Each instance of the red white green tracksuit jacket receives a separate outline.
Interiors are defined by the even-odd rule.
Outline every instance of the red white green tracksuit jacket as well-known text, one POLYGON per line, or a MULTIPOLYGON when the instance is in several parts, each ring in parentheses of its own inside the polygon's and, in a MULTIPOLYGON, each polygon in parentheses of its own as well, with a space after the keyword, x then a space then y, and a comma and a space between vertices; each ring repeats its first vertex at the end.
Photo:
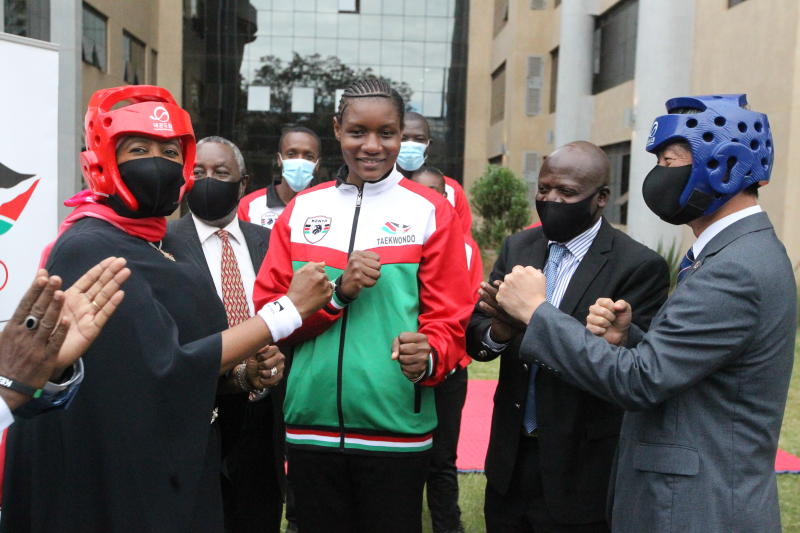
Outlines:
POLYGON ((287 441, 290 445, 358 453, 423 452, 431 447, 431 434, 437 424, 432 386, 442 381, 457 364, 464 351, 464 331, 474 303, 466 265, 464 237, 456 214, 445 198, 430 189, 406 179, 396 169, 381 181, 365 184, 361 190, 342 181, 330 182, 298 194, 279 217, 272 231, 268 252, 256 282, 253 298, 258 308, 286 293, 294 271, 308 262, 324 261, 329 278, 334 281, 346 268, 349 253, 355 250, 372 250, 380 256, 381 274, 376 286, 362 290, 358 298, 346 307, 335 299, 307 320, 286 342, 295 346, 284 407, 287 441), (399 333, 413 330, 426 334, 432 351, 430 376, 417 385, 409 382, 391 356, 391 342, 399 333))

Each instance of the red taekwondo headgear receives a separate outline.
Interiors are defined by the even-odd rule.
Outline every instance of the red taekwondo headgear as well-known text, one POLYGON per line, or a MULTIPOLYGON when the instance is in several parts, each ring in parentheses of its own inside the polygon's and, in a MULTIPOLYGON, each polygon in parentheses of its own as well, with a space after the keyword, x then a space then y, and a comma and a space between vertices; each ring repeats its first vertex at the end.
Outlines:
POLYGON ((131 85, 95 91, 91 98, 85 118, 85 142, 88 149, 80 154, 82 174, 94 194, 107 197, 116 194, 130 210, 137 211, 139 207, 138 201, 122 181, 116 161, 116 149, 118 140, 124 136, 144 136, 161 140, 180 138, 184 161, 183 170, 184 184, 181 189, 181 198, 190 191, 194 183, 193 174, 196 152, 196 144, 189 114, 177 104, 168 90, 157 86, 131 85), (133 102, 123 107, 112 109, 116 104, 125 101, 133 102))

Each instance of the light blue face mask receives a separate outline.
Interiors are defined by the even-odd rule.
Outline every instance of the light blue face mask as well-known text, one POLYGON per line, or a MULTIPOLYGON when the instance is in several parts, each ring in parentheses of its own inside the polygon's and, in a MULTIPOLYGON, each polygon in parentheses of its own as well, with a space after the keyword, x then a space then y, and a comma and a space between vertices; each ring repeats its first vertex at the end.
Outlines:
POLYGON ((406 141, 401 143, 401 147, 397 159, 397 165, 404 170, 409 171, 415 171, 421 167, 424 163, 426 158, 425 154, 428 144, 425 144, 412 141, 406 141))
POLYGON ((317 163, 300 158, 283 159, 279 154, 282 165, 282 177, 294 192, 299 192, 305 189, 309 184, 313 178, 313 172, 317 163))

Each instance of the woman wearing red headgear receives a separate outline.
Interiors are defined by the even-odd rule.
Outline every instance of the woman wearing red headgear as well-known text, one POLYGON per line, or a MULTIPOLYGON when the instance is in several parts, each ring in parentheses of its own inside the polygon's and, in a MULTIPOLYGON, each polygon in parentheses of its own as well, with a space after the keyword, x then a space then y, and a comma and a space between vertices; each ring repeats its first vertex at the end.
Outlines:
POLYGON ((81 155, 82 171, 91 189, 71 200, 78 208, 65 220, 56 243, 45 253, 47 270, 62 277, 67 287, 90 266, 110 255, 125 257, 132 274, 126 286, 126 298, 85 357, 85 379, 80 393, 68 410, 19 423, 9 435, 1 532, 220 532, 222 519, 217 458, 212 411, 218 376, 264 346, 287 336, 308 316, 330 300, 332 290, 319 262, 296 273, 287 294, 265 306, 256 316, 228 330, 208 317, 225 316, 218 298, 192 261, 183 259, 182 250, 166 250, 161 241, 166 231, 165 216, 176 209, 183 194, 191 188, 195 145, 190 119, 165 89, 138 85, 99 91, 92 96, 85 121, 87 151, 81 155), (111 109, 124 100, 131 105, 111 109))

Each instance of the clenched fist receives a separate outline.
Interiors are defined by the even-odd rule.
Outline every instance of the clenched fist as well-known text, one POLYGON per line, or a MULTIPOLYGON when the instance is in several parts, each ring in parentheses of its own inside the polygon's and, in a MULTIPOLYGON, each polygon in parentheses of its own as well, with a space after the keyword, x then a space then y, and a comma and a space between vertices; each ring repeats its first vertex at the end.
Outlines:
POLYGON ((530 266, 517 265, 513 267, 512 271, 506 275, 498 291, 496 298, 502 309, 512 317, 526 324, 530 321, 532 315, 539 306, 546 301, 546 279, 541 271, 530 266))
POLYGON ((401 371, 410 380, 416 382, 428 369, 428 359, 432 350, 430 346, 426 335, 418 332, 402 332, 392 341, 392 359, 399 362, 401 371))
POLYGON ((287 294, 303 320, 320 309, 329 302, 332 294, 333 288, 324 270, 324 263, 309 262, 294 273, 287 294))
POLYGON ((274 386, 280 382, 283 376, 285 361, 285 357, 276 345, 270 345, 258 351, 256 357, 246 360, 246 373, 248 382, 251 387, 255 389, 261 389, 274 386))
POLYGON ((367 251, 353 251, 350 255, 346 269, 342 275, 341 284, 341 291, 343 295, 351 300, 357 299, 362 289, 374 286, 377 282, 380 276, 380 257, 375 252, 367 251))
POLYGON ((599 298, 594 305, 590 306, 586 324, 587 329, 595 335, 602 337, 611 344, 620 346, 627 343, 629 329, 632 319, 632 310, 630 304, 624 300, 618 300, 615 302, 608 298, 599 298))

